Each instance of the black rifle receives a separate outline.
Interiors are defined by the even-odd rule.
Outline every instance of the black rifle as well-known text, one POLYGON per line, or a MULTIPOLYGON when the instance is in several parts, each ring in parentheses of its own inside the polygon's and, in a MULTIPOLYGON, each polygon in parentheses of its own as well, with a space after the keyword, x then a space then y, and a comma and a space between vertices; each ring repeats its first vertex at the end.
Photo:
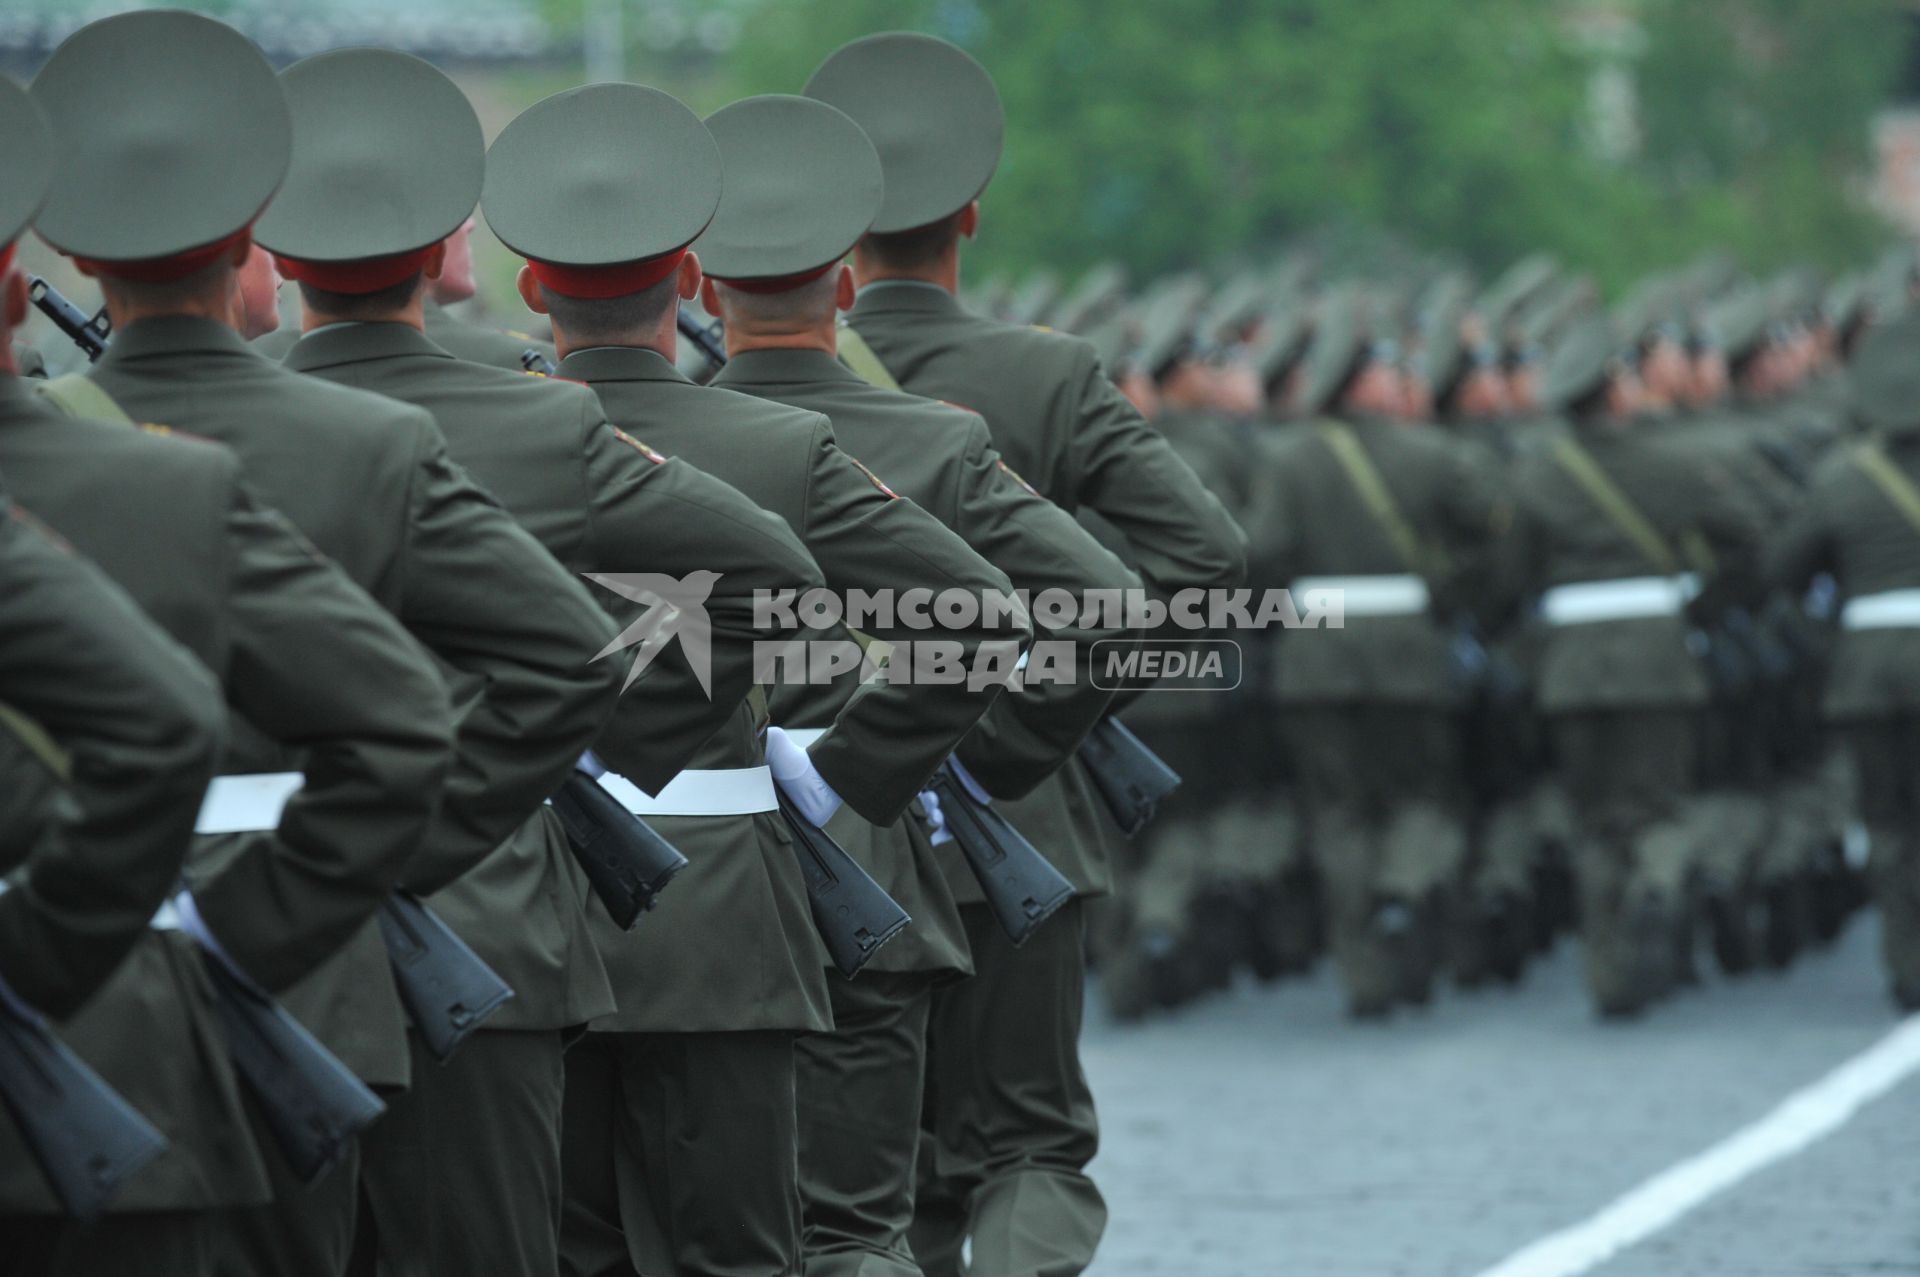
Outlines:
POLYGON ((537 348, 529 347, 520 354, 520 363, 526 372, 552 377, 557 371, 557 365, 537 348))
POLYGON ((111 334, 111 320, 105 307, 90 318, 41 276, 29 276, 29 297, 32 303, 84 353, 90 362, 97 361, 105 351, 111 334))
POLYGON ((377 918, 400 997, 431 1055, 444 1064, 460 1043, 514 994, 514 990, 451 929, 418 898, 406 892, 395 892, 382 906, 377 918))
POLYGON ((979 802, 947 762, 935 774, 931 786, 937 797, 945 826, 966 859, 1002 929, 1016 947, 1023 944, 1040 925, 1073 897, 1073 885, 993 806, 979 802))
POLYGON ((310 1184, 339 1160, 356 1135, 386 1111, 384 1103, 304 1027, 256 985, 228 969, 220 958, 208 952, 204 957, 214 990, 216 1011, 225 1028, 230 1054, 236 1069, 251 1090, 271 1134, 298 1180, 310 1184))
POLYGON ((11 1113, 25 1143, 40 1166, 48 1184, 67 1214, 88 1221, 102 1212, 125 1181, 167 1149, 165 1137, 43 1024, 0 1006, 0 1100, 11 1113))
POLYGON ((599 785, 594 777, 577 769, 552 797, 552 805, 566 833, 570 848, 614 922, 623 930, 631 930, 641 914, 651 909, 667 883, 689 863, 682 853, 599 785))
POLYGON ((791 833, 808 892, 814 923, 836 967, 846 976, 853 977, 884 944, 896 936, 912 921, 909 915, 830 835, 807 819, 781 791, 778 796, 779 807, 791 833))
POLYGON ((1078 756, 1123 833, 1132 837, 1154 817, 1160 803, 1173 793, 1181 783, 1181 777, 1115 717, 1109 714, 1098 722, 1078 749, 1078 756))
POLYGON ((680 333, 695 345, 716 370, 725 366, 728 360, 720 334, 722 328, 717 320, 712 326, 702 326, 684 310, 679 310, 677 318, 677 325, 680 333))

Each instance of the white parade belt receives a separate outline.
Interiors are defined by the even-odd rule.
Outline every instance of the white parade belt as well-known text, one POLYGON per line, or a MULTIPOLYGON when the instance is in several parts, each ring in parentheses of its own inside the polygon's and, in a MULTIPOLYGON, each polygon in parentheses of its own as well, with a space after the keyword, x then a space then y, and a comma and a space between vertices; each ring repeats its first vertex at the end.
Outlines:
POLYGON ((220 775, 209 786, 196 821, 195 832, 205 835, 277 830, 285 803, 304 785, 304 774, 297 772, 220 775))
POLYGON ((1852 598, 1845 603, 1841 615, 1841 627, 1849 631, 1879 629, 1920 627, 1920 589, 1908 588, 1881 592, 1852 598))
POLYGON ((599 785, 634 815, 685 816, 715 816, 744 815, 775 811, 779 808, 770 767, 765 766, 731 769, 690 769, 679 772, 657 795, 650 796, 623 777, 609 770, 598 778, 599 785))
POLYGON ((1677 616, 1698 592, 1698 578, 1685 574, 1672 576, 1648 576, 1566 584, 1550 588, 1541 595, 1540 612, 1548 624, 1556 626, 1573 625, 1617 620, 1677 616))
POLYGON ((1312 576, 1294 579, 1289 590, 1295 595, 1330 591, 1340 596, 1345 616, 1398 616, 1424 613, 1430 607, 1430 592, 1425 579, 1414 574, 1378 574, 1345 576, 1312 576))

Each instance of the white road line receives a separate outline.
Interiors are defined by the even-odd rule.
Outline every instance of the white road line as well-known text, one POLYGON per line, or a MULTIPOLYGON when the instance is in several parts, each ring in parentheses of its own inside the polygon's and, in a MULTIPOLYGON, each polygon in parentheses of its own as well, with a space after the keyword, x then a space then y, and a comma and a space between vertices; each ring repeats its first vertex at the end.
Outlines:
POLYGON ((1705 1202, 1767 1166, 1794 1155, 1845 1125, 1859 1110, 1920 1069, 1920 1015, 1909 1018, 1879 1042, 1787 1098, 1764 1117, 1700 1153, 1641 1183, 1584 1221, 1532 1243, 1476 1277, 1576 1277, 1670 1225, 1705 1202))

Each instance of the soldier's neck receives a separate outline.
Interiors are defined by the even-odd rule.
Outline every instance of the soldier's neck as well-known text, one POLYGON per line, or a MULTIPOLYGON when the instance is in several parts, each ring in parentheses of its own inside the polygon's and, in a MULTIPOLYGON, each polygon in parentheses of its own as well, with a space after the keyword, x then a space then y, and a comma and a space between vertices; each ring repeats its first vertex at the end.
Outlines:
POLYGON ((302 304, 302 333, 308 333, 327 326, 344 323, 390 323, 403 324, 419 331, 424 331, 424 296, 417 295, 411 303, 390 310, 347 314, 334 314, 302 304))
POLYGON ((939 287, 951 294, 958 294, 959 253, 957 241, 951 248, 934 261, 913 269, 904 269, 883 265, 862 249, 856 247, 853 266, 856 288, 887 280, 925 283, 939 287))

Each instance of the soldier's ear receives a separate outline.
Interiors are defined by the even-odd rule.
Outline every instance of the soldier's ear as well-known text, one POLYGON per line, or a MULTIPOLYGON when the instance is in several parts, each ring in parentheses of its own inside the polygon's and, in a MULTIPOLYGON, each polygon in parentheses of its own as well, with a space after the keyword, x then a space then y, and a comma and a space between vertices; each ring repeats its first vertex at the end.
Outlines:
POLYGON ((682 259, 677 268, 678 282, 678 295, 683 300, 692 300, 699 295, 704 276, 697 254, 689 250, 682 259))
POLYGON ((3 294, 0 294, 0 304, 4 307, 3 316, 6 327, 10 330, 16 330, 26 323, 30 304, 28 293, 29 286, 25 274, 16 270, 9 270, 5 277, 3 294))
POLYGON ((979 200, 970 201, 960 212, 957 223, 959 234, 962 238, 971 239, 975 237, 978 229, 980 214, 979 200))
POLYGON ((699 291, 699 296, 702 307, 711 315, 719 317, 723 314, 713 280, 709 277, 703 277, 699 291))
POLYGON ((547 314, 548 310, 538 282, 534 276, 530 266, 522 266, 516 275, 516 289, 523 302, 533 314, 547 314))
POLYGON ((835 303, 838 311, 849 311, 855 303, 857 291, 852 268, 845 263, 837 267, 838 273, 835 291, 835 303))
POLYGON ((447 250, 447 242, 443 240, 429 250, 422 266, 422 275, 430 281, 440 278, 444 268, 447 250))

